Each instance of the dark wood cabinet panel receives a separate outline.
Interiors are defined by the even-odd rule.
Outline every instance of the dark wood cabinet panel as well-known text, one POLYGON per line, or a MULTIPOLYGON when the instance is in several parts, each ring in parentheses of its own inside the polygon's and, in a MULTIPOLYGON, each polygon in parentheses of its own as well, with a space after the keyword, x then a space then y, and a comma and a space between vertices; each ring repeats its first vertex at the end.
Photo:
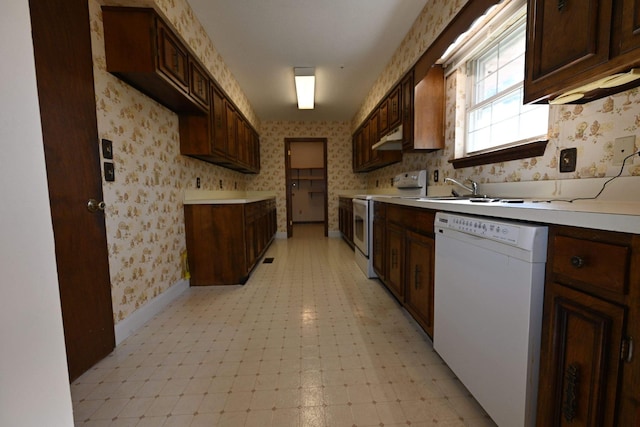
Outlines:
POLYGON ((176 112, 185 113, 205 114, 206 110, 200 101, 192 97, 189 92, 189 54, 187 49, 168 28, 152 9, 144 8, 116 7, 102 6, 105 42, 105 50, 107 70, 132 86, 176 112))
POLYGON ((402 152, 409 152, 413 150, 414 122, 414 82, 413 71, 410 71, 403 79, 401 83, 401 90, 402 92, 401 97, 402 107, 401 116, 403 128, 403 133, 402 152))
POLYGON ((157 31, 158 55, 158 69, 185 91, 188 91, 189 79, 189 70, 188 72, 189 57, 186 49, 160 19, 156 19, 157 31))
POLYGON ((339 229, 341 233, 343 239, 354 249, 353 234, 353 203, 351 197, 339 197, 339 229))
MULTIPOLYGON (((636 0, 587 0, 580 2, 569 0, 537 0, 528 2, 528 18, 526 60, 526 72, 524 88, 524 103, 545 101, 567 92, 616 73, 625 72, 640 65, 640 57, 637 50, 640 45, 640 2, 636 0)), ((600 98, 639 85, 640 81, 608 89, 594 88, 584 91, 585 97, 576 101, 581 103, 600 98)))
POLYGON ((620 352, 625 310, 621 307, 557 284, 548 284, 545 297, 545 318, 543 330, 542 352, 539 389, 539 403, 537 419, 537 426, 569 425, 590 426, 616 426, 615 415, 620 365, 620 352))
POLYGON ((388 115, 389 110, 388 105, 389 107, 389 100, 385 99, 380 106, 378 110, 378 119, 379 123, 378 127, 381 135, 383 135, 387 133, 389 129, 389 113, 388 115))
POLYGON ((269 246, 277 230, 276 217, 277 217, 275 199, 244 204, 197 205, 185 205, 185 231, 192 286, 242 284, 246 282, 250 273, 269 246))
POLYGON ((386 213, 386 204, 378 202, 374 202, 373 237, 373 254, 371 255, 373 258, 373 268, 380 279, 384 281, 386 276, 386 262, 387 254, 385 245, 386 213))
POLYGON ((190 70, 189 87, 189 92, 196 101, 200 102, 203 107, 209 109, 210 85, 209 79, 206 72, 202 69, 200 65, 192 59, 189 63, 190 70))
POLYGON ((414 119, 413 142, 412 150, 423 150, 432 151, 444 148, 444 115, 445 105, 444 88, 445 84, 443 66, 436 65, 429 69, 428 73, 421 81, 417 82, 414 88, 414 119))
POLYGON ((212 106, 211 110, 212 146, 212 152, 217 155, 226 158, 228 152, 227 145, 227 124, 226 114, 227 114, 224 95, 214 87, 212 87, 211 94, 212 106))
POLYGON ((386 244, 386 248, 388 256, 387 274, 385 283, 390 291, 396 296, 401 303, 404 302, 404 295, 405 291, 404 280, 404 262, 405 256, 404 243, 404 230, 400 227, 394 224, 387 223, 386 244))
POLYGON ((392 91, 387 100, 388 108, 388 129, 391 130, 400 124, 402 119, 401 112, 401 106, 402 108, 401 99, 401 85, 397 85, 392 91))
POLYGON ((434 237, 409 231, 407 231, 406 238, 406 274, 405 305, 408 310, 414 317, 418 323, 422 326, 429 336, 433 336, 434 300, 434 273, 433 269, 435 264, 435 242, 434 237))

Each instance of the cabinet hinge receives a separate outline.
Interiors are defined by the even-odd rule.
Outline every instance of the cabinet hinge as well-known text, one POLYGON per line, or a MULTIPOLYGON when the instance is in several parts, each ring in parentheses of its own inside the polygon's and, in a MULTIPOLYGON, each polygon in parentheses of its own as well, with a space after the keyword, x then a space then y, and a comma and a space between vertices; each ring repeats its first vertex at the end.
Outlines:
POLYGON ((633 358, 633 353, 634 349, 633 342, 633 338, 631 337, 626 337, 622 339, 621 348, 621 360, 623 360, 627 362, 628 363, 632 362, 633 358))

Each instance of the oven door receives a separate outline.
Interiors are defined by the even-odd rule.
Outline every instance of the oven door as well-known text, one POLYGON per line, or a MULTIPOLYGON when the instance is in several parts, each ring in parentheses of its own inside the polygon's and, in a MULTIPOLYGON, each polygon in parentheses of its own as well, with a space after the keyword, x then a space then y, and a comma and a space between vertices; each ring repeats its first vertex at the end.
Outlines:
POLYGON ((368 222, 369 214, 369 203, 367 200, 357 199, 353 199, 353 237, 354 243, 357 247, 365 256, 369 257, 369 236, 368 230, 369 226, 368 222))

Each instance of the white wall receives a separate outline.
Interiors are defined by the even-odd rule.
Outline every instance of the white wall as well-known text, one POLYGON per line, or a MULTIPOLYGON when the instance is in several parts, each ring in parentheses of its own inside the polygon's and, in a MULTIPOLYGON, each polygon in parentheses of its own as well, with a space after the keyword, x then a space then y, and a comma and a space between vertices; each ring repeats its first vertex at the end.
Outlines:
POLYGON ((73 426, 73 418, 55 261, 53 233, 49 207, 41 129, 38 106, 28 0, 4 1, 0 22, 0 49, 3 59, 0 63, 0 172, 0 266, 2 284, 0 294, 0 426, 73 426))

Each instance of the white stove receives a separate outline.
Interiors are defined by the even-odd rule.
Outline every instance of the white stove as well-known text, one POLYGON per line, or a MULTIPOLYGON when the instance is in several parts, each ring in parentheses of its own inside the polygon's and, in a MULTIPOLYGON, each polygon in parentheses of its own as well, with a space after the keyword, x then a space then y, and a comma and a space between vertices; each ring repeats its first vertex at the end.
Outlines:
POLYGON ((356 248, 355 251, 356 262, 368 278, 376 278, 377 276, 373 268, 373 255, 372 251, 373 245, 373 206, 372 197, 418 198, 426 196, 427 188, 427 170, 418 170, 395 175, 393 182, 393 191, 389 193, 379 194, 374 193, 355 195, 353 199, 354 218, 353 237, 356 248))

